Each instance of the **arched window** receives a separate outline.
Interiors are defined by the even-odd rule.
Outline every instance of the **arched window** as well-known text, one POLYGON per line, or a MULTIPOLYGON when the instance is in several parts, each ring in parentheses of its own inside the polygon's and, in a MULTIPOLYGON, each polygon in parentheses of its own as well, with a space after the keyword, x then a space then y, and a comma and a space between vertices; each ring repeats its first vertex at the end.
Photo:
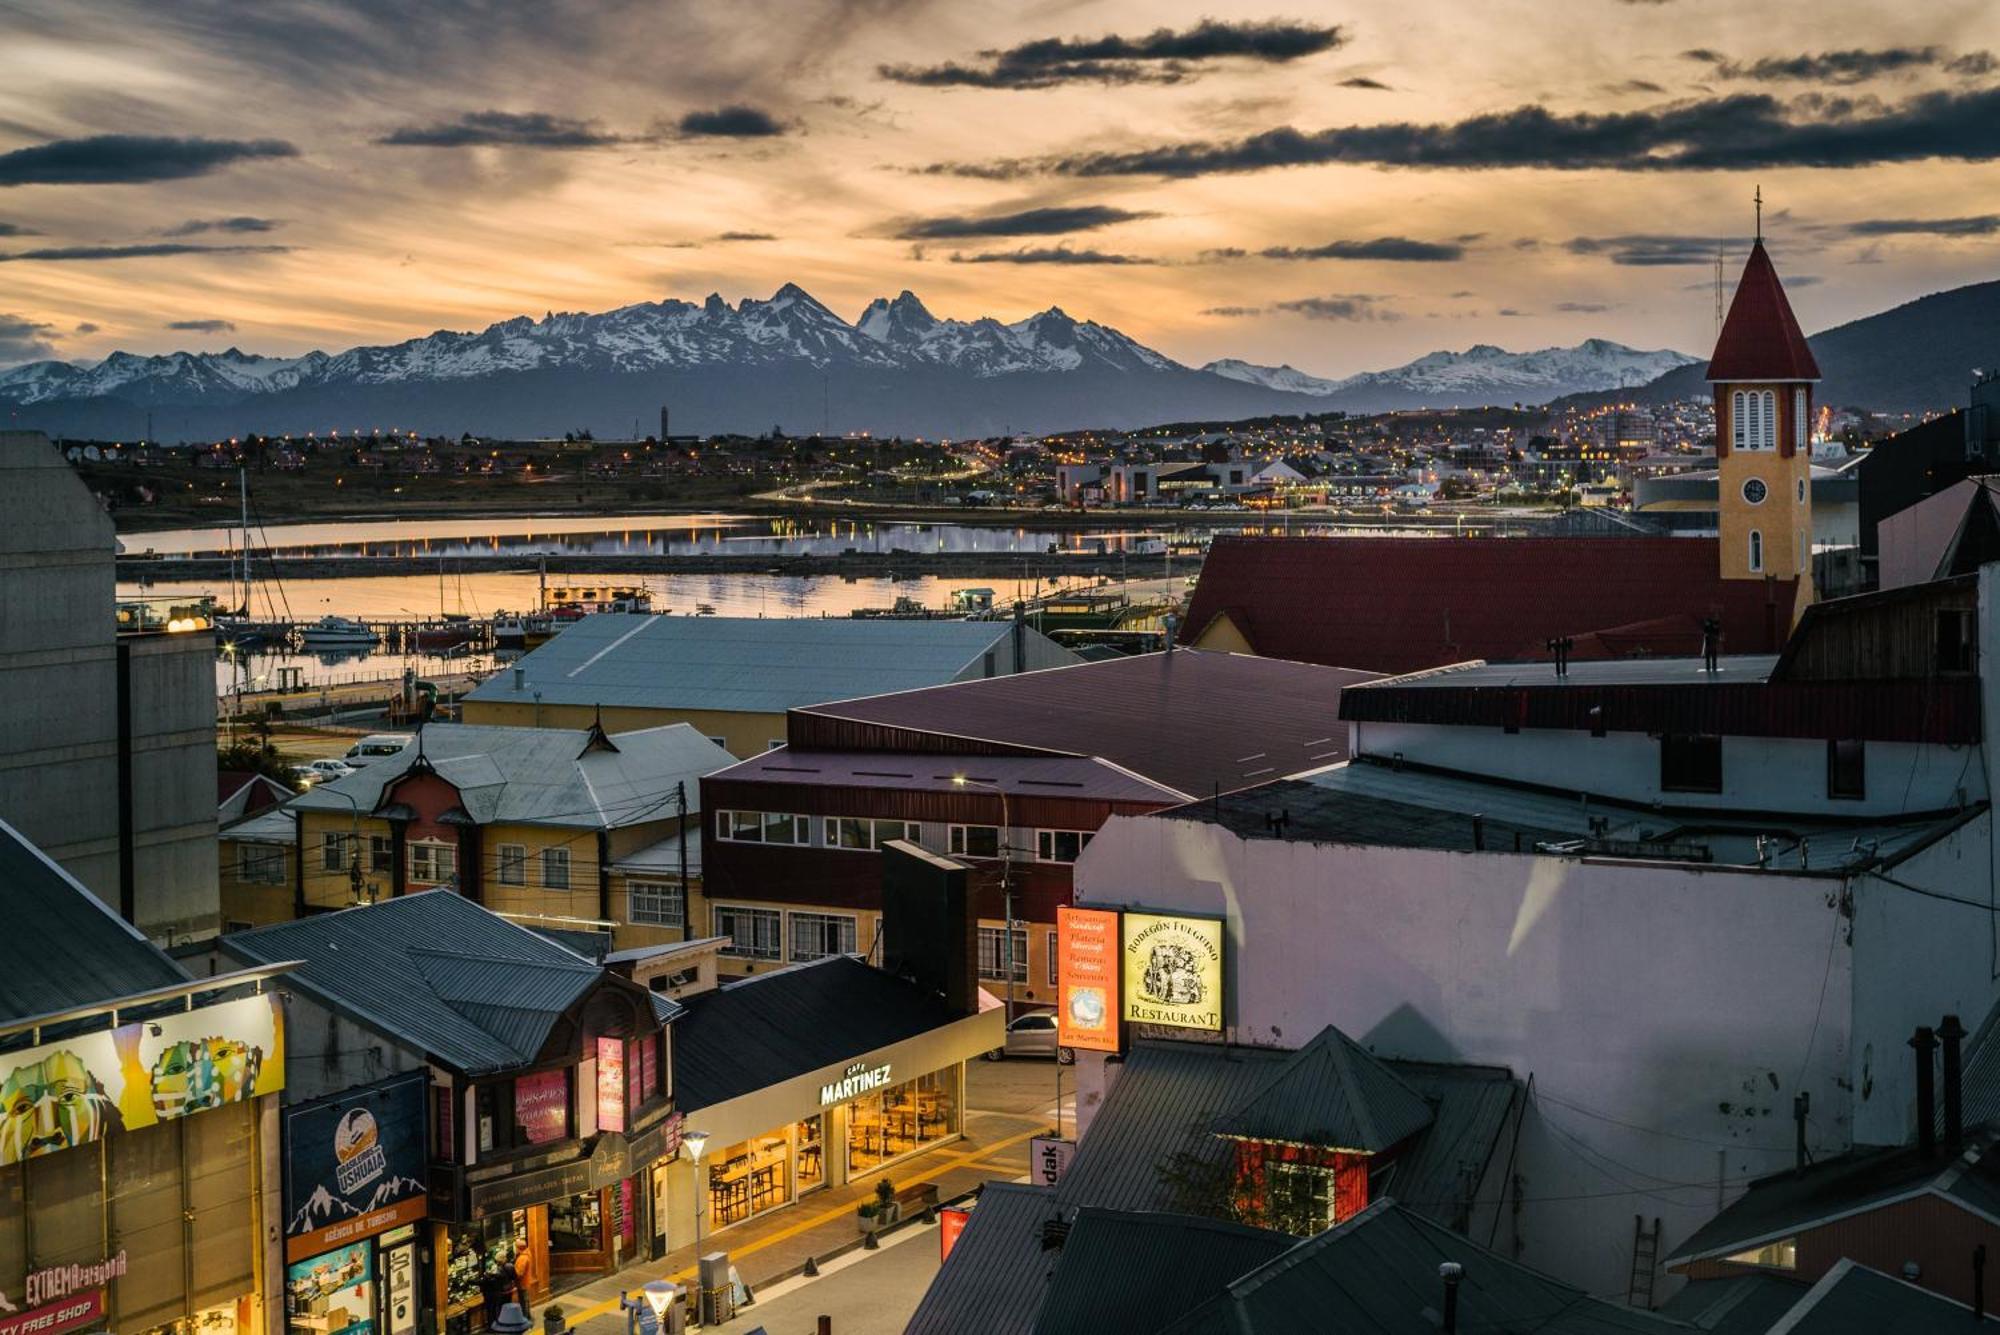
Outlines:
POLYGON ((1747 395, 1742 391, 1738 391, 1733 394, 1731 404, 1731 443, 1733 448, 1740 449, 1745 448, 1747 443, 1745 416, 1747 395))
POLYGON ((1763 547, 1763 540, 1760 530, 1752 530, 1749 535, 1749 569, 1753 572, 1761 572, 1764 566, 1763 547))
POLYGON ((1794 389, 1794 440, 1795 448, 1804 449, 1808 446, 1810 437, 1807 390, 1802 387, 1794 389))
POLYGON ((1760 410, 1756 415, 1759 426, 1756 447, 1762 450, 1774 450, 1776 446, 1776 406, 1775 393, 1771 391, 1760 391, 1755 396, 1760 402, 1760 410))

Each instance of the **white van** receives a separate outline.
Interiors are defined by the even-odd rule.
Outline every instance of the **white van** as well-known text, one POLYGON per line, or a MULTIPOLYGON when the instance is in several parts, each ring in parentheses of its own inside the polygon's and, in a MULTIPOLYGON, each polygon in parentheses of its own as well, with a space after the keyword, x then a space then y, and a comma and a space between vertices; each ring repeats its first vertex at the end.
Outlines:
POLYGON ((368 735, 359 740, 342 758, 348 766, 359 768, 381 759, 399 754, 415 741, 415 733, 385 733, 368 735))

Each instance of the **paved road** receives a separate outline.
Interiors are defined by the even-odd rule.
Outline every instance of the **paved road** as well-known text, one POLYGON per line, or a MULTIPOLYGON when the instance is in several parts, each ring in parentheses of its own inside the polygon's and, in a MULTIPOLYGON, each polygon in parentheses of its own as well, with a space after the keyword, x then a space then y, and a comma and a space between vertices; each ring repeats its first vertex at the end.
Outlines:
POLYGON ((734 1321, 705 1329, 737 1335, 747 1335, 761 1326, 768 1335, 814 1335, 818 1316, 831 1316, 834 1335, 895 1335, 903 1329, 939 1268, 938 1229, 934 1226, 913 1226, 891 1235, 891 1240, 876 1252, 858 1251, 829 1264, 818 1279, 792 1281, 772 1288, 734 1321))
POLYGON ((1060 1077, 1064 1125, 1069 1127, 1074 1114, 1075 1067, 1059 1067, 1048 1059, 1011 1058, 997 1062, 979 1061, 968 1063, 966 1099, 968 1108, 1044 1118, 1054 1125, 1058 1077, 1060 1077))

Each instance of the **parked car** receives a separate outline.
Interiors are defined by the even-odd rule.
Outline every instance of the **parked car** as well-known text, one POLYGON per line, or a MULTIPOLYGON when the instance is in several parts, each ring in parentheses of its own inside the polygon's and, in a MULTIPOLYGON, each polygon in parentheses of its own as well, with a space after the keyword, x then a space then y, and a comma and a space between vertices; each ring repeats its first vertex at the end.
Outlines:
POLYGON ((415 733, 385 733, 368 735, 360 739, 341 759, 351 768, 363 767, 374 761, 399 754, 415 741, 415 733))
POLYGON ((1003 1047, 986 1052, 985 1059, 996 1061, 1010 1056, 1053 1057, 1062 1065, 1074 1064, 1074 1050, 1058 1044, 1057 1017, 1053 1011, 1041 1010, 1022 1014, 1008 1024, 1003 1047))
POLYGON ((355 767, 344 760, 333 758, 321 758, 310 761, 302 767, 323 781, 347 776, 355 772, 355 767))

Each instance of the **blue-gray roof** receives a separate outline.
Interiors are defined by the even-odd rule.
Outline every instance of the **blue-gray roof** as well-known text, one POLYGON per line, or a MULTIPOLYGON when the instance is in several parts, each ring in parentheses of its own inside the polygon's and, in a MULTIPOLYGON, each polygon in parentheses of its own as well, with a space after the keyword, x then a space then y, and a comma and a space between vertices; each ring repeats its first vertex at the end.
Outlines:
POLYGON ((1787 1315, 1784 1335, 1932 1335, 1947 1329, 1991 1330, 2000 1318, 1990 1314, 1975 1323, 1971 1308, 1932 1291, 1843 1259, 1830 1270, 1787 1315))
POLYGON ((601 968, 551 939, 513 923, 450 890, 440 889, 394 898, 375 904, 229 934, 219 943, 225 953, 251 963, 300 960, 285 983, 323 1006, 463 1074, 482 1074, 527 1065, 542 1050, 559 1015, 609 976, 601 968))
POLYGON ((981 1190, 967 1223, 905 1328, 904 1335, 1029 1335, 1060 1253, 1043 1249, 1036 1243, 1044 1223, 1060 1213, 1049 1188, 991 1180, 981 1190))
POLYGON ((1147 1212, 1127 1212, 1085 1208, 1077 1210, 1033 1327, 1034 1335, 1100 1335, 1108 1331, 1155 1331, 1174 1322, 1191 1309, 1216 1296, 1226 1284, 1292 1247, 1296 1240, 1288 1234, 1207 1218, 1147 1212))
POLYGON ((4 821, 0 820, 0 899, 8 908, 8 929, 0 935, 0 1022, 86 1006, 187 981, 187 972, 4 821))
POLYGON ((433 723, 420 732, 418 743, 346 776, 314 787, 288 804, 290 809, 370 814, 382 802, 383 789, 421 760, 458 788, 465 812, 480 824, 506 822, 598 829, 640 824, 672 818, 683 786, 689 811, 699 810, 699 778, 734 763, 735 757, 690 726, 682 723, 622 733, 593 745, 590 730, 433 723))
POLYGON ((770 713, 837 700, 941 684, 967 675, 980 677, 987 650, 1007 651, 1012 624, 994 621, 799 618, 731 618, 602 613, 578 621, 471 692, 468 701, 511 703, 531 701, 538 692, 543 704, 770 713))
POLYGON ((1396 1146, 1432 1123, 1432 1112, 1422 1095, 1370 1053, 1330 1024, 1290 1058, 1247 1098, 1212 1124, 1216 1134, 1239 1139, 1346 1149, 1375 1154, 1396 1146))

